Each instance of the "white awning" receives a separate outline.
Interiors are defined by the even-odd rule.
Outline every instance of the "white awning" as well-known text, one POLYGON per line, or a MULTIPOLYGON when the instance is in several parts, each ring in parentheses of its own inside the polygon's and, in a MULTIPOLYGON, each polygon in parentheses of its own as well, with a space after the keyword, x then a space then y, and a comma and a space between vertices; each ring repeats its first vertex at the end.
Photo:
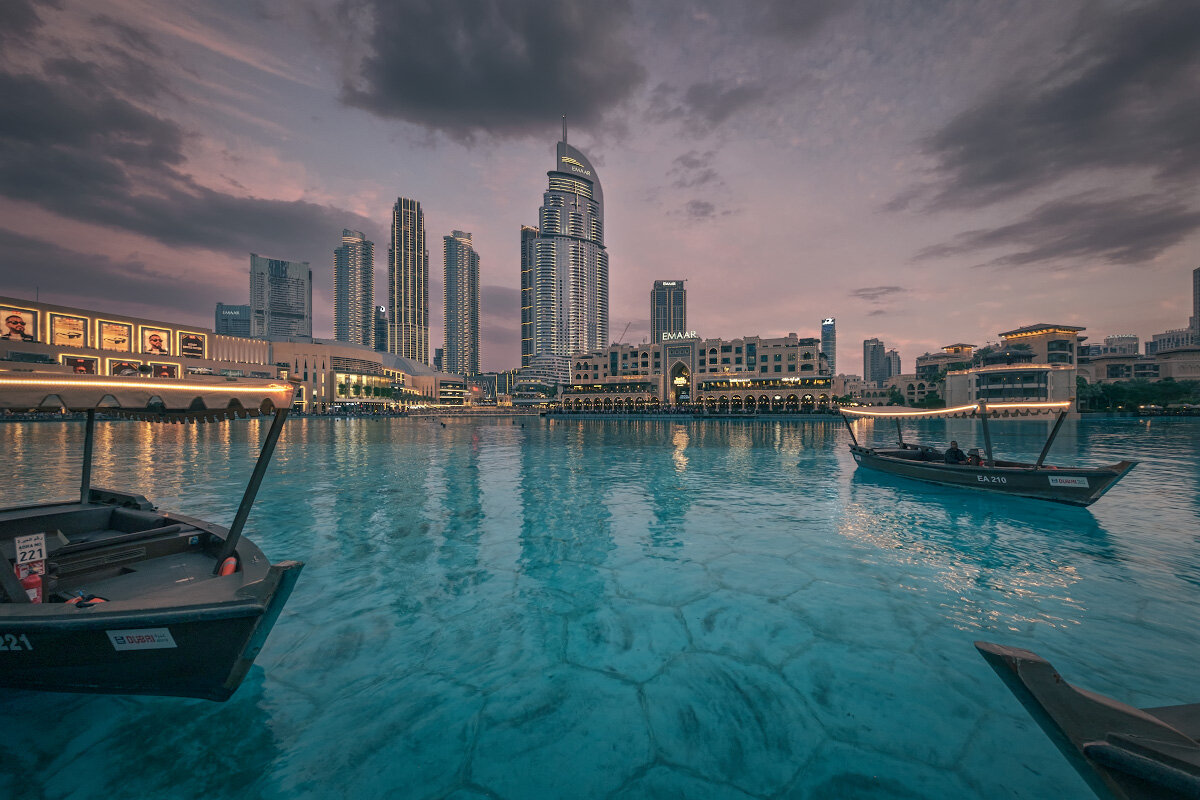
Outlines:
POLYGON ((232 378, 191 376, 185 380, 159 379, 137 376, 94 376, 47 372, 0 371, 0 408, 17 411, 65 409, 71 411, 97 410, 109 413, 158 421, 210 421, 268 413, 291 406, 296 385, 286 381, 241 380, 232 378))
POLYGON ((985 414, 989 418, 1020 417, 1054 414, 1069 409, 1072 401, 1058 402, 1008 402, 978 403, 942 409, 915 409, 904 407, 843 407, 838 410, 847 417, 864 418, 910 420, 941 418, 954 418, 975 417, 985 414))

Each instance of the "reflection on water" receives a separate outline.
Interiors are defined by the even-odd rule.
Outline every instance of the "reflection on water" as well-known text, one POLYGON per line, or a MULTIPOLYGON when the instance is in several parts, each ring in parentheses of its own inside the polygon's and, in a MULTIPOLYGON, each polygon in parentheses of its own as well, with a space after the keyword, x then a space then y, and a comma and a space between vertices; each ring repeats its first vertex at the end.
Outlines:
MULTIPOLYGON (((1067 422, 1049 461, 1097 464, 1133 456, 1143 463, 1088 510, 922 484, 855 469, 840 421, 510 421, 332 420, 290 420, 246 531, 272 558, 306 560, 304 575, 246 683, 229 703, 14 693, 0 700, 0 721, 11 731, 36 716, 40 732, 14 757, 0 760, 0 780, 29 787, 28 796, 254 797, 642 797, 1005 796, 1083 798, 1091 796, 970 646, 979 637, 1038 650, 1089 687, 1142 707, 1194 701, 1200 549, 1198 538, 1200 425, 1091 420, 1067 422)), ((137 488, 162 506, 229 524, 259 449, 261 422, 158 427, 129 421, 98 424, 95 484, 137 488)), ((75 495, 83 426, 78 423, 0 423, 0 442, 10 457, 9 504, 75 495)), ((1049 425, 1005 422, 992 426, 997 452, 1036 458, 1049 425)), ((911 424, 905 439, 979 446, 977 429, 957 422, 911 424)), ((857 423, 860 439, 887 441, 895 431, 857 423)))

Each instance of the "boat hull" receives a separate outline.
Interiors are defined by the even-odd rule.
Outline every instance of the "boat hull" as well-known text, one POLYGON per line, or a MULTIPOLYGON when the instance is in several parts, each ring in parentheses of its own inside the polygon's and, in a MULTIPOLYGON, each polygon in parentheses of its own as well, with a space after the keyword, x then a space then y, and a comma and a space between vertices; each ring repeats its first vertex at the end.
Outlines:
POLYGON ((150 609, 129 609, 125 603, 105 603, 82 609, 67 604, 23 605, 7 604, 0 608, 0 688, 49 691, 179 696, 222 701, 228 699, 243 680, 286 601, 303 565, 296 561, 272 565, 263 579, 246 585, 226 601, 172 604, 150 609))
POLYGON ((1096 501, 1137 463, 1127 460, 1101 468, 1038 467, 1034 465, 1011 462, 1001 462, 995 466, 958 465, 919 459, 920 447, 888 451, 850 445, 851 453, 859 466, 920 481, 1086 507, 1096 501))

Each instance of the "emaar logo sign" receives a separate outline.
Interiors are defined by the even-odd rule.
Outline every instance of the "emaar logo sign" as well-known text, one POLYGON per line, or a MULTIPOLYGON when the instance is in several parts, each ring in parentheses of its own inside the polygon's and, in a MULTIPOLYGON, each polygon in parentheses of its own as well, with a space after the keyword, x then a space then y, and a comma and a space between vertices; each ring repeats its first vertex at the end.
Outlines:
POLYGON ((571 157, 563 156, 560 162, 567 165, 570 167, 571 171, 586 176, 591 176, 591 171, 585 168, 582 163, 571 157))
POLYGON ((699 338, 695 331, 677 332, 664 332, 662 335, 662 341, 680 340, 695 339, 699 338))

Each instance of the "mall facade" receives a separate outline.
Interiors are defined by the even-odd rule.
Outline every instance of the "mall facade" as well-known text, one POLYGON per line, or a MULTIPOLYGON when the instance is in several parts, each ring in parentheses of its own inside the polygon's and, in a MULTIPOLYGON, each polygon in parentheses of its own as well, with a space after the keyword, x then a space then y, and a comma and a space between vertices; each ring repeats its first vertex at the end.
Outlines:
POLYGON ((615 344, 603 350, 571 358, 572 380, 561 392, 561 408, 570 411, 634 411, 667 408, 688 408, 716 412, 809 411, 830 405, 832 397, 832 379, 817 338, 800 338, 795 334, 777 338, 747 337, 731 340, 698 338, 694 332, 685 332, 660 343, 637 345, 615 344))
POLYGON ((404 409, 424 405, 458 406, 465 403, 465 382, 461 376, 439 373, 424 365, 362 345, 299 336, 255 339, 223 335, 206 328, 0 296, 0 359, 11 369, 50 369, 70 373, 104 375, 143 375, 160 379, 183 379, 187 374, 298 380, 294 409, 322 414, 350 407, 359 411, 404 409))

